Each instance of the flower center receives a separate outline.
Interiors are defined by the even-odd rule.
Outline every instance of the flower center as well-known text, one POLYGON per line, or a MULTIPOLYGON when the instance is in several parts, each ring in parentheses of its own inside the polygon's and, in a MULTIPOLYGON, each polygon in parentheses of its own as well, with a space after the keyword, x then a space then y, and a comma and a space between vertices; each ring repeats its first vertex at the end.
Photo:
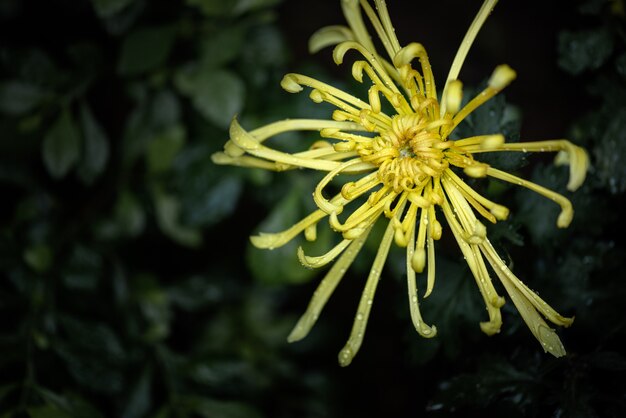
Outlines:
POLYGON ((443 151, 451 146, 450 142, 442 140, 439 130, 439 124, 433 122, 424 115, 416 113, 408 115, 395 115, 392 119, 391 128, 382 132, 370 142, 359 144, 356 149, 363 160, 378 166, 378 175, 381 182, 399 192, 403 190, 408 191, 423 187, 432 177, 440 177, 448 165, 443 151))

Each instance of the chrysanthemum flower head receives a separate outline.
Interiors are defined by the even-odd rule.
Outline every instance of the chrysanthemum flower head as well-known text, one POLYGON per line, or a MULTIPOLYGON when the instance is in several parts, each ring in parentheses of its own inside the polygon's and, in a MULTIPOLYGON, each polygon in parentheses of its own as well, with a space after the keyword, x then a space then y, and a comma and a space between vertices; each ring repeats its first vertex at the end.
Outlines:
POLYGON ((481 162, 480 154, 492 152, 557 152, 556 164, 570 164, 569 190, 576 190, 584 180, 588 163, 587 152, 566 140, 508 143, 503 135, 491 134, 452 140, 451 135, 470 113, 497 94, 516 78, 516 72, 507 65, 496 66, 486 88, 462 106, 462 84, 457 78, 470 47, 497 0, 486 0, 470 27, 455 57, 440 96, 425 48, 417 42, 402 46, 397 38, 384 0, 374 0, 374 7, 366 0, 341 0, 348 26, 334 26, 323 28, 314 34, 309 45, 312 52, 335 44, 333 59, 341 65, 347 53, 353 50, 359 58, 351 65, 354 79, 369 86, 367 97, 360 98, 313 78, 300 74, 287 74, 280 84, 287 92, 297 93, 310 88, 310 98, 317 103, 326 102, 336 107, 330 119, 287 119, 246 132, 234 118, 224 151, 213 156, 214 162, 280 171, 307 167, 327 173, 314 190, 313 197, 318 209, 285 231, 261 234, 250 239, 256 247, 270 249, 284 245, 302 232, 308 240, 315 240, 317 224, 325 219, 343 239, 325 254, 316 256, 306 255, 300 247, 297 255, 304 266, 316 268, 333 263, 314 294, 308 308, 288 337, 288 341, 297 341, 305 337, 317 320, 325 304, 361 249, 376 222, 384 220, 386 227, 363 290, 350 336, 339 356, 341 366, 349 365, 361 346, 378 283, 392 243, 406 249, 407 290, 411 317, 418 334, 428 338, 435 337, 437 328, 423 321, 419 308, 416 275, 426 273, 425 298, 433 291, 435 283, 435 243, 443 234, 442 216, 460 248, 486 305, 488 318, 479 325, 488 336, 498 333, 502 325, 501 308, 506 300, 494 287, 490 272, 496 276, 533 334, 545 350, 558 357, 566 354, 561 341, 544 319, 561 326, 570 326, 572 319, 561 316, 514 275, 487 238, 485 222, 495 223, 508 217, 510 210, 477 193, 463 178, 491 177, 529 189, 555 202, 562 209, 555 223, 561 228, 567 227, 573 219, 573 209, 569 199, 546 188, 481 162), (264 140, 288 131, 318 131, 323 139, 302 152, 288 153, 265 146, 264 140), (345 174, 360 175, 356 181, 345 181, 337 195, 329 196, 326 190, 332 180, 345 174), (385 50, 384 56, 378 53, 366 28, 365 19, 369 20, 385 50))

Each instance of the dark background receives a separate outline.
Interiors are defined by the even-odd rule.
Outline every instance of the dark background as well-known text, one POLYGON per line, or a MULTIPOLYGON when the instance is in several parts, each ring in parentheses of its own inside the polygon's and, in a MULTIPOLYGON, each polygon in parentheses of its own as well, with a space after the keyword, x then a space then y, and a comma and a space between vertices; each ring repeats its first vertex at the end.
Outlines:
MULTIPOLYGON (((289 345, 285 338, 308 302, 322 273, 301 268, 295 256, 296 244, 272 251, 253 250, 247 238, 251 233, 284 229, 314 209, 309 194, 321 175, 304 171, 273 173, 213 165, 210 157, 228 138, 227 127, 234 113, 248 129, 288 117, 328 117, 329 108, 311 103, 306 94, 290 95, 280 90, 279 81, 286 72, 302 72, 349 90, 366 91, 350 78, 350 65, 334 66, 329 48, 312 57, 305 48, 309 35, 324 25, 344 23, 338 1, 219 1, 71 0, 36 1, 0 0, 0 315, 0 416, 39 417, 191 417, 244 418, 393 416, 398 417, 622 417, 626 411, 624 324, 624 229, 620 221, 626 186, 626 58, 623 1, 501 1, 482 29, 460 73, 467 95, 483 84, 497 64, 508 63, 519 76, 504 92, 477 111, 460 130, 467 135, 502 131, 512 141, 567 138, 588 149, 592 165, 585 185, 575 193, 566 192, 567 168, 552 166, 551 156, 501 157, 489 162, 565 194, 576 206, 575 220, 567 230, 556 229, 556 205, 529 192, 486 181, 472 186, 511 209, 511 219, 489 228, 489 236, 519 277, 564 315, 577 317, 572 328, 558 330, 569 355, 558 360, 544 353, 510 304, 505 305, 503 332, 488 338, 477 326, 484 317, 483 301, 446 226, 437 248, 437 282, 432 296, 422 302, 424 318, 440 330, 436 339, 424 340, 412 328, 407 307, 402 251, 392 251, 381 282, 362 349, 349 368, 339 368, 335 357, 347 338, 369 266, 378 245, 371 239, 336 291, 311 334, 304 341, 289 345)), ((440 88, 461 39, 480 6, 480 1, 387 1, 401 43, 424 43, 440 88)), ((322 253, 334 240, 328 233, 310 253, 322 253)), ((296 135, 284 143, 311 142, 315 135, 296 135)))

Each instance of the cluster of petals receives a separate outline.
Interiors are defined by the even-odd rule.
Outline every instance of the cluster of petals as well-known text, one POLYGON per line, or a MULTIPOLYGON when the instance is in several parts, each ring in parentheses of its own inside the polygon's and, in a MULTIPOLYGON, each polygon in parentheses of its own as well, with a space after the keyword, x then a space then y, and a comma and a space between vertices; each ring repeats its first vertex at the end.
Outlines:
POLYGON ((498 334, 502 323, 501 308, 505 302, 492 281, 493 273, 544 350, 558 357, 566 354, 558 335, 544 320, 560 326, 570 326, 572 319, 561 316, 516 276, 497 253, 487 236, 485 222, 494 223, 508 218, 509 210, 476 192, 464 179, 489 177, 529 189, 555 202, 562 209, 555 223, 561 228, 567 227, 574 217, 570 200, 560 194, 480 161, 480 154, 494 152, 556 152, 555 164, 569 164, 570 177, 567 187, 571 192, 580 187, 586 175, 588 159, 585 150, 564 139, 509 143, 502 134, 488 134, 453 140, 453 132, 473 111, 497 94, 515 79, 517 73, 506 65, 496 66, 485 89, 463 104, 462 84, 457 78, 470 47, 497 0, 486 0, 468 30, 455 57, 439 97, 426 49, 419 43, 399 44, 384 0, 374 0, 374 6, 367 0, 341 0, 348 26, 325 27, 314 34, 309 45, 312 52, 334 45, 333 59, 339 65, 350 50, 359 56, 352 65, 352 76, 359 82, 369 85, 367 98, 360 98, 306 75, 290 73, 283 78, 281 86, 292 94, 308 89, 313 102, 330 104, 336 107, 329 119, 286 119, 247 132, 234 118, 224 150, 212 156, 215 163, 260 168, 277 171, 305 168, 327 172, 312 193, 318 209, 285 231, 261 234, 250 239, 256 247, 270 249, 282 246, 302 232, 309 241, 316 240, 318 224, 325 220, 341 237, 339 243, 322 255, 308 255, 299 247, 297 256, 306 267, 317 268, 332 263, 313 296, 308 308, 288 337, 289 342, 300 340, 308 334, 334 290, 362 248, 376 222, 387 223, 362 293, 349 339, 338 355, 342 366, 349 365, 361 346, 379 280, 392 243, 406 249, 407 292, 411 318, 417 332, 425 338, 435 337, 437 329, 423 320, 418 297, 416 275, 426 275, 424 299, 435 289, 435 243, 445 230, 439 218, 444 217, 468 265, 486 305, 487 317, 479 326, 488 335, 498 334), (289 131, 318 131, 321 139, 300 152, 288 153, 265 145, 265 140, 289 131), (384 54, 378 53, 365 24, 369 21, 384 48, 384 54), (334 195, 329 194, 337 179, 347 178, 334 195))

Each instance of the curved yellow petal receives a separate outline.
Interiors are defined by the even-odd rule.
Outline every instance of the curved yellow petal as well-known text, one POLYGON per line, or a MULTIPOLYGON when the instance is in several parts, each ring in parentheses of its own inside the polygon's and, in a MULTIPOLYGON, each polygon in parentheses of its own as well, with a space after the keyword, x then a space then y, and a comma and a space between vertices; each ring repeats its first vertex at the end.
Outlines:
POLYGON ((316 31, 309 39, 308 48, 310 53, 315 53, 326 47, 336 45, 342 42, 355 40, 354 34, 348 27, 339 25, 330 26, 324 27, 316 31))
POLYGON ((307 256, 302 248, 303 247, 298 247, 297 254, 299 260, 305 267, 310 268, 318 268, 326 265, 331 262, 345 250, 352 242, 352 240, 345 239, 324 254, 320 256, 307 256))

